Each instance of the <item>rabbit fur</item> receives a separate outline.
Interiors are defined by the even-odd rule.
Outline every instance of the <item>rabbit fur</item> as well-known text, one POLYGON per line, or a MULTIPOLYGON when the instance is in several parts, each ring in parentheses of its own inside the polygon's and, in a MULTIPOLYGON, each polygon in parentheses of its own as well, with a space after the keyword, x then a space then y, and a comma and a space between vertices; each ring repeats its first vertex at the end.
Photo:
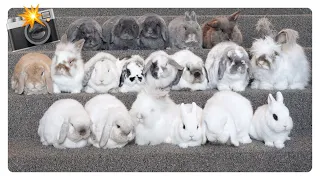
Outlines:
POLYGON ((151 53, 145 61, 145 66, 143 72, 144 75, 145 73, 147 85, 157 88, 165 89, 166 88, 170 88, 178 83, 181 77, 183 71, 183 67, 181 66, 165 52, 163 51, 158 51, 151 53))
POLYGON ((253 109, 249 100, 237 93, 232 91, 219 91, 212 96, 207 102, 203 110, 202 118, 206 126, 206 136, 208 141, 212 142, 227 143, 229 139, 234 146, 239 146, 239 143, 245 143, 243 144, 251 143, 252 141, 249 136, 249 132, 253 115, 253 109))
POLYGON ((137 21, 134 17, 124 16, 120 15, 122 16, 116 16, 111 18, 105 22, 102 26, 102 33, 103 39, 106 44, 105 45, 105 49, 114 50, 140 49, 139 48, 139 33, 140 31, 139 26, 137 21))
POLYGON ((84 91, 88 93, 96 93, 94 92, 102 93, 106 93, 110 91, 111 90, 112 91, 118 88, 120 75, 118 69, 117 64, 119 60, 117 59, 112 55, 108 53, 100 52, 93 57, 87 62, 86 63, 84 67, 85 74, 83 82, 84 87, 84 91))
POLYGON ((177 62, 177 63, 183 67, 184 67, 182 75, 178 84, 172 87, 173 90, 178 90, 186 88, 193 90, 191 91, 202 90, 206 90, 209 82, 208 77, 207 71, 205 67, 202 59, 189 50, 181 50, 170 56, 177 62))
POLYGON ((73 43, 67 41, 67 36, 63 35, 61 38, 61 42, 57 44, 54 56, 52 60, 51 69, 51 75, 53 82, 53 89, 54 93, 61 93, 61 91, 66 92, 76 93, 80 93, 82 87, 82 83, 84 76, 84 64, 81 55, 81 51, 85 40, 83 39, 73 43))
POLYGON ((103 45, 102 36, 102 29, 99 23, 93 19, 91 18, 85 17, 77 20, 70 24, 68 28, 66 33, 68 38, 68 41, 75 42, 79 40, 84 39, 85 41, 83 46, 83 50, 87 51, 91 50, 99 50, 101 49, 103 45))
POLYGON ((177 17, 170 22, 168 26, 169 36, 170 45, 172 48, 185 49, 197 49, 202 48, 202 31, 200 26, 197 21, 196 13, 193 10, 191 13, 187 11, 184 16, 181 16, 177 17))
POLYGON ((11 79, 11 86, 15 93, 21 94, 23 93, 27 95, 36 94, 40 94, 53 93, 53 87, 50 69, 51 63, 51 59, 47 56, 43 54, 37 53, 28 53, 21 57, 17 64, 15 66, 12 78, 11 79))
POLYGON ((140 49, 151 49, 156 50, 161 49, 165 49, 169 44, 168 29, 166 23, 162 17, 156 14, 152 13, 149 13, 142 16, 137 20, 139 24, 140 28, 139 38, 140 42, 139 41, 140 49))
POLYGON ((202 25, 203 35, 203 47, 209 49, 221 42, 228 41, 232 41, 239 45, 241 45, 243 41, 242 33, 239 29, 237 24, 237 20, 239 16, 240 11, 237 11, 231 15, 227 17, 228 16, 222 16, 216 17, 202 25))
POLYGON ((115 97, 111 95, 107 94, 102 95, 98 95, 89 100, 85 105, 85 108, 89 115, 93 123, 91 129, 92 133, 87 142, 98 148, 104 148, 102 149, 111 148, 120 148, 125 146, 129 141, 133 140, 134 136, 133 131, 133 123, 127 109, 123 103, 115 97))
POLYGON ((205 66, 208 72, 209 84, 209 88, 213 88, 217 87, 219 91, 220 90, 244 91, 249 82, 251 75, 251 63, 248 55, 244 48, 240 46, 233 42, 229 41, 230 42, 222 42, 213 47, 209 53, 206 61, 205 66))
POLYGON ((62 99, 53 103, 44 114, 39 123, 38 134, 40 136, 40 140, 43 145, 52 145, 56 148, 60 149, 71 148, 79 148, 87 146, 87 140, 90 134, 91 121, 89 116, 82 105, 78 101, 71 99, 62 99))
POLYGON ((290 116, 288 108, 285 106, 281 92, 277 92, 276 97, 276 101, 270 93, 268 99, 268 104, 258 107, 254 114, 251 125, 250 130, 250 136, 255 139, 260 141, 264 141, 266 146, 275 147, 280 149, 285 147, 284 142, 291 139, 289 135, 293 127, 293 122, 290 116))

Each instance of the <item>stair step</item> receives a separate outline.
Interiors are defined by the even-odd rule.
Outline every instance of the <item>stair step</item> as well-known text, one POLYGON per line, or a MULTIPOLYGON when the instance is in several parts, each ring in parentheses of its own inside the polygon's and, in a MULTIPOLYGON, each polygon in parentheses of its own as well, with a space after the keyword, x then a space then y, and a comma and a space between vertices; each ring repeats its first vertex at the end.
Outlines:
POLYGON ((280 150, 275 148, 267 147, 262 143, 254 140, 251 144, 243 145, 236 147, 225 145, 216 145, 209 143, 203 146, 183 149, 171 144, 164 144, 153 146, 137 146, 133 142, 121 149, 99 149, 91 146, 79 149, 68 149, 60 150, 50 146, 43 146, 38 139, 9 139, 8 152, 8 167, 10 171, 28 172, 31 171, 70 171, 77 172, 81 171, 90 172, 98 172, 131 171, 135 172, 148 171, 206 171, 231 171, 235 172, 242 171, 278 171, 276 172, 291 171, 297 172, 304 171, 310 171, 312 167, 312 137, 311 133, 307 131, 298 136, 292 136, 292 140, 286 142, 284 148, 280 150))

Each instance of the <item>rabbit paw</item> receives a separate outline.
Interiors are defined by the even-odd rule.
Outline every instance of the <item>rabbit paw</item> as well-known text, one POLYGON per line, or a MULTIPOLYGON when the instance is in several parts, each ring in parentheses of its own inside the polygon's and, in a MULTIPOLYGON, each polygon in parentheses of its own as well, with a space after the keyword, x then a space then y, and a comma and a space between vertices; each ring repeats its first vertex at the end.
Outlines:
POLYGON ((254 89, 258 89, 259 87, 260 82, 258 81, 253 81, 251 85, 251 88, 254 89))
POLYGON ((265 146, 271 147, 275 147, 274 146, 273 142, 271 142, 267 141, 266 143, 265 141, 265 146))
POLYGON ((57 94, 61 93, 61 91, 57 85, 55 84, 53 84, 53 92, 57 94))
POLYGON ((305 88, 304 84, 300 83, 295 83, 288 86, 290 87, 288 88, 292 89, 296 89, 303 90, 305 88))
POLYGON ((224 84, 218 84, 217 87, 219 91, 226 90, 231 90, 229 86, 224 84))
POLYGON ((277 83, 274 85, 275 89, 279 90, 283 90, 288 88, 288 83, 286 82, 280 82, 278 83, 277 83))
POLYGON ((260 83, 260 89, 268 90, 272 90, 273 89, 273 85, 268 83, 260 83))
POLYGON ((283 146, 285 146, 283 142, 275 142, 274 144, 276 148, 281 149, 285 147, 283 146))
POLYGON ((180 146, 178 147, 183 148, 187 148, 189 146, 185 143, 182 143, 178 145, 180 146))
POLYGON ((53 146, 58 149, 65 149, 67 148, 57 143, 54 143, 53 146))
POLYGON ((291 140, 291 137, 287 137, 286 140, 291 140))
POLYGON ((239 140, 240 142, 240 143, 244 144, 248 144, 252 142, 252 141, 249 136, 245 136, 243 137, 239 140))
POLYGON ((95 90, 92 88, 88 86, 85 88, 85 92, 88 93, 95 93, 95 90))
POLYGON ((233 91, 240 92, 245 90, 245 86, 238 84, 240 85, 236 84, 238 85, 234 85, 232 88, 233 91))
POLYGON ((75 90, 71 91, 72 94, 79 93, 80 93, 81 90, 75 90))

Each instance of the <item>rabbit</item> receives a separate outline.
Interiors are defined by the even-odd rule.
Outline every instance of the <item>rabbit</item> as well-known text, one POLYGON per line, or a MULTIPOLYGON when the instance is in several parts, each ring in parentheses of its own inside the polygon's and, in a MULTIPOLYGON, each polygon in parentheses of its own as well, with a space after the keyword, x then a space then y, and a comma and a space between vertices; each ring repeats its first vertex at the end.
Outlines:
POLYGON ((106 93, 110 91, 114 91, 118 88, 120 75, 118 69, 117 65, 118 61, 114 56, 108 53, 102 52, 100 52, 90 59, 84 66, 85 75, 84 78, 83 82, 84 90, 86 93, 96 93, 94 92, 102 93, 106 93))
POLYGON ((71 148, 81 148, 87 146, 88 138, 91 132, 90 127, 92 123, 88 114, 85 110, 83 106, 77 101, 73 99, 62 99, 53 103, 44 114, 39 123, 38 134, 43 145, 52 145, 56 148, 60 149, 71 148))
POLYGON ((284 29, 275 35, 275 30, 270 28, 272 28, 271 23, 267 18, 264 18, 259 20, 256 26, 256 31, 262 33, 262 37, 254 41, 250 50, 252 56, 251 61, 253 72, 253 77, 254 79, 251 85, 251 88, 256 89, 266 89, 270 90, 275 89, 279 90, 290 89, 304 89, 308 84, 310 77, 310 66, 304 51, 302 47, 296 42, 299 36, 297 31, 290 29, 284 29))
POLYGON ((141 89, 145 84, 145 77, 143 73, 144 64, 144 60, 141 56, 137 55, 132 55, 131 57, 121 60, 122 63, 121 68, 122 69, 120 78, 119 87, 119 91, 123 93, 130 92, 139 92, 141 89))
POLYGON ((170 142, 173 144, 177 144, 179 147, 184 148, 190 147, 199 146, 206 143, 205 128, 204 124, 202 121, 202 109, 193 102, 192 104, 186 104, 186 106, 183 102, 180 106, 180 118, 176 118, 172 125, 172 127, 171 138, 166 142, 170 142))
POLYGON ((134 17, 124 16, 115 16, 106 21, 102 26, 102 34, 103 40, 106 44, 104 49, 115 50, 124 50, 133 49, 131 50, 139 49, 139 30, 140 32, 139 26, 137 21, 134 17))
POLYGON ((264 142, 266 146, 275 147, 280 149, 285 147, 284 142, 291 139, 289 136, 290 133, 293 128, 293 122, 288 109, 283 102, 283 97, 281 92, 276 92, 276 101, 270 93, 268 96, 268 104, 263 105, 257 108, 253 116, 252 122, 250 128, 250 136, 254 139, 264 142))
POLYGON ((68 41, 75 42, 79 40, 84 39, 85 41, 83 46, 83 50, 86 51, 92 50, 91 51, 99 50, 101 49, 103 45, 102 36, 102 29, 99 23, 93 19, 88 17, 84 17, 77 20, 70 24, 66 32, 68 39, 68 41))
POLYGON ((211 49, 213 47, 221 42, 228 41, 232 41, 239 45, 241 45, 243 41, 242 33, 238 27, 237 22, 238 16, 239 18, 240 11, 237 11, 228 17, 224 16, 222 16, 216 17, 202 25, 203 35, 203 48, 211 49))
POLYGON ((178 84, 172 87, 172 90, 178 90, 182 89, 187 88, 191 89, 192 91, 201 90, 206 90, 209 82, 206 68, 205 68, 203 60, 198 56, 193 53, 189 50, 181 50, 170 56, 175 60, 176 60, 178 64, 184 67, 182 75, 178 84))
POLYGON ((179 108, 168 95, 169 91, 165 90, 157 89, 149 86, 145 86, 138 94, 136 99, 132 105, 129 113, 134 123, 135 135, 135 143, 139 145, 155 145, 163 143, 171 143, 171 130, 172 124, 176 118, 179 118, 179 108))
POLYGON ((183 67, 181 66, 165 52, 163 51, 157 51, 150 54, 145 61, 145 66, 143 70, 143 74, 145 75, 147 84, 156 88, 163 89, 170 88, 178 83, 181 77, 183 71, 183 67))
POLYGON ((202 47, 202 31, 200 26, 197 21, 196 14, 193 10, 190 14, 187 10, 187 12, 185 12, 185 16, 181 16, 177 17, 170 22, 168 26, 169 36, 170 45, 172 48, 185 49, 201 49, 202 47))
POLYGON ((244 91, 248 84, 251 76, 252 76, 251 71, 251 63, 249 59, 249 56, 245 49, 233 42, 229 41, 230 42, 222 42, 213 47, 208 54, 205 66, 208 72, 209 84, 209 88, 213 88, 217 87, 219 91, 220 90, 244 91))
POLYGON ((88 140, 88 143, 93 145, 94 147, 106 149, 107 148, 121 148, 125 146, 129 142, 134 139, 133 126, 133 121, 132 121, 128 111, 124 104, 114 96, 107 94, 98 95, 89 100, 85 105, 85 108, 89 115, 93 123, 91 129, 92 133, 88 140))
POLYGON ((252 142, 249 135, 249 132, 253 115, 253 109, 250 101, 241 95, 235 92, 231 91, 218 91, 207 101, 203 110, 202 116, 206 129, 205 131, 208 141, 213 142, 217 141, 223 144, 227 143, 229 139, 234 146, 239 146, 239 143, 247 144, 252 142))
POLYGON ((44 94, 48 93, 53 94, 53 86, 52 79, 50 73, 51 59, 46 55, 38 53, 28 53, 21 57, 17 64, 15 66, 13 74, 11 80, 11 86, 15 93, 21 94, 23 93, 27 95, 36 94, 44 94))
POLYGON ((61 38, 61 42, 57 44, 56 50, 52 60, 51 69, 51 75, 53 82, 53 93, 61 93, 61 91, 66 92, 76 93, 80 93, 82 88, 82 83, 84 76, 84 64, 81 56, 81 52, 83 45, 86 40, 82 39, 74 43, 68 42, 66 33, 61 38))
POLYGON ((167 48, 169 44, 168 29, 166 23, 163 18, 156 14, 152 13, 149 13, 142 16, 137 20, 140 27, 139 40, 140 49, 153 49, 151 50, 165 49, 167 48))

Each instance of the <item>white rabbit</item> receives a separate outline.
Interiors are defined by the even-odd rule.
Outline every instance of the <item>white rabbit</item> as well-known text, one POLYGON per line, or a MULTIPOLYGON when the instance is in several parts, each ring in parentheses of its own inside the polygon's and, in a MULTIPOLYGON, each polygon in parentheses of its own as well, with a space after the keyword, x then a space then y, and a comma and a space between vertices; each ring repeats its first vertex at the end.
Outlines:
POLYGON ((181 50, 170 56, 177 62, 177 63, 183 67, 184 67, 183 73, 178 84, 172 87, 173 90, 179 90, 184 88, 188 88, 194 91, 199 90, 206 90, 208 85, 208 77, 207 72, 204 66, 203 60, 198 56, 189 50, 181 50))
POLYGON ((119 91, 124 93, 129 92, 139 92, 144 84, 145 84, 145 78, 143 72, 144 65, 144 61, 142 57, 138 55, 134 55, 130 57, 130 58, 126 59, 128 58, 123 59, 120 61, 122 65, 120 65, 121 73, 119 87, 119 91))
POLYGON ((217 141, 221 143, 226 143, 230 139, 231 143, 235 146, 239 146, 239 142, 244 144, 253 142, 252 141, 249 136, 249 132, 251 120, 253 116, 253 109, 249 100, 239 94, 235 92, 229 91, 219 91, 212 96, 207 102, 203 110, 202 116, 203 120, 206 125, 206 136, 209 142, 213 142, 217 141))
POLYGON ((208 72, 209 84, 209 88, 218 88, 218 90, 227 90, 240 91, 244 91, 249 82, 251 74, 251 64, 247 53, 244 48, 231 41, 226 42, 222 42, 213 47, 209 53, 206 60, 205 66, 208 72))
POLYGON ((53 82, 53 89, 54 93, 61 93, 61 91, 66 92, 76 93, 80 93, 82 88, 82 83, 84 76, 84 64, 81 56, 81 52, 83 45, 86 40, 82 39, 73 43, 67 41, 67 36, 63 35, 61 38, 61 42, 57 45, 54 56, 52 60, 51 69, 51 74, 53 82))
POLYGON ((85 105, 85 108, 89 115, 92 121, 91 131, 92 133, 87 142, 98 148, 104 148, 102 149, 111 148, 120 148, 125 146, 129 141, 133 140, 134 136, 133 132, 133 123, 131 119, 128 111, 124 104, 114 96, 107 94, 102 95, 98 95, 89 100, 85 105))
POLYGON ((134 122, 135 128, 135 140, 136 144, 141 145, 154 145, 162 143, 169 143, 172 123, 178 116, 179 109, 177 105, 172 101, 168 94, 169 91, 163 91, 159 89, 154 89, 150 87, 144 87, 140 92, 137 97, 130 110, 130 114, 134 122))
POLYGON ((264 141, 265 145, 271 147, 282 148, 285 146, 284 143, 286 140, 290 140, 289 135, 293 127, 293 122, 288 109, 283 102, 283 97, 281 92, 277 92, 276 96, 277 100, 276 101, 270 93, 268 99, 268 104, 261 106, 255 111, 250 129, 250 136, 257 140, 264 141))
POLYGON ((151 53, 149 56, 145 61, 145 67, 143 71, 143 74, 145 74, 147 84, 156 88, 160 88, 162 89, 166 88, 170 88, 178 83, 181 77, 183 68, 165 52, 163 51, 158 51, 151 53))
POLYGON ((52 145, 56 148, 62 149, 69 148, 79 148, 87 146, 87 140, 90 134, 90 129, 91 121, 89 116, 82 105, 78 101, 71 99, 63 99, 55 102, 50 106, 41 119, 39 123, 38 134, 43 145, 52 145))
POLYGON ((202 120, 202 109, 193 102, 192 104, 186 104, 186 106, 183 102, 180 106, 179 104, 180 110, 180 118, 176 118, 174 122, 173 123, 171 135, 171 143, 179 145, 179 147, 184 148, 196 146, 199 146, 206 143, 205 126, 202 120))
POLYGON ((118 59, 117 59, 112 55, 108 53, 100 52, 90 59, 85 65, 85 76, 83 82, 85 92, 90 93, 96 93, 94 92, 103 93, 107 93, 108 91, 117 89, 119 82, 120 75, 117 67, 118 59))

